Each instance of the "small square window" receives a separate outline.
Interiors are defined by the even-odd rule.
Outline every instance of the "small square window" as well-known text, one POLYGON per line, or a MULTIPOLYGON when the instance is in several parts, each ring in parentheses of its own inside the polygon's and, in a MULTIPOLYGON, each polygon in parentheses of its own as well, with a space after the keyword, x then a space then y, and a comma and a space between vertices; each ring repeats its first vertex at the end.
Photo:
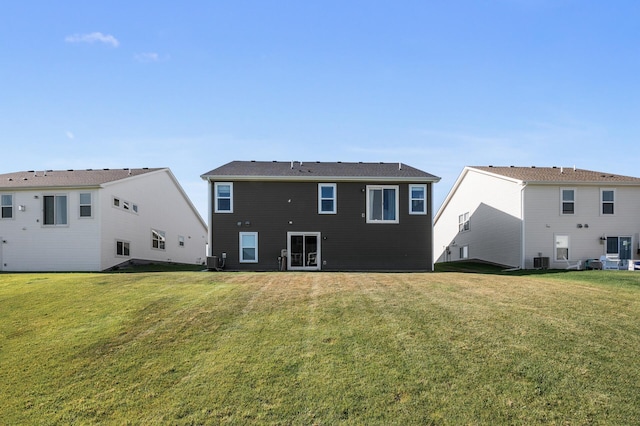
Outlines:
POLYGON ((116 241, 116 255, 119 256, 123 256, 127 257, 130 256, 130 243, 125 241, 116 241))

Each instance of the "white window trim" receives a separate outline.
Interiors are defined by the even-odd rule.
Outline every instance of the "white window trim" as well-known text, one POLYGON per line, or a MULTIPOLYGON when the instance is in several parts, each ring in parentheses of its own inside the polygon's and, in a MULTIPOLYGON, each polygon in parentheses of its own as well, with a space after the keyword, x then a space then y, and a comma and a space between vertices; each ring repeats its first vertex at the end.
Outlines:
POLYGON ((615 216, 617 208, 616 207, 617 194, 615 188, 601 188, 600 191, 600 195, 599 212, 600 216, 615 216), (604 203, 611 203, 613 204, 613 214, 603 213, 603 209, 604 203), (605 191, 609 191, 613 192, 613 201, 607 201, 605 202, 603 199, 603 194, 605 191))
POLYGON ((46 193, 42 195, 42 214, 41 218, 43 227, 68 227, 70 222, 69 217, 69 194, 65 193, 46 193), (45 224, 45 197, 50 197, 50 196, 54 197, 54 224, 45 224), (65 197, 66 207, 65 209, 66 213, 66 223, 59 223, 55 213, 56 209, 56 201, 58 197, 65 197))
POLYGON ((459 228, 459 233, 463 232, 467 232, 470 231, 470 212, 466 212, 460 215, 459 216, 459 224, 458 222, 459 228))
POLYGON ((258 238, 258 232, 239 232, 239 263, 258 263, 258 245, 259 247, 258 238), (251 248, 255 248, 255 259, 245 260, 243 254, 243 236, 250 235, 255 236, 255 247, 249 247, 251 248))
POLYGON ((234 207, 234 197, 233 182, 214 182, 214 213, 233 213, 234 207), (230 187, 230 206, 229 210, 220 210, 218 207, 218 187, 224 185, 230 187))
POLYGON ((318 183, 318 214, 337 214, 337 183, 318 183), (333 188, 333 197, 329 198, 322 198, 322 187, 329 187, 333 188), (330 211, 326 211, 322 210, 322 200, 333 200, 333 209, 330 211))
POLYGON ((465 245, 460 247, 460 259, 468 259, 469 257, 469 246, 467 245, 465 245))
POLYGON ((179 235, 178 238, 178 246, 182 248, 186 247, 185 246, 185 237, 181 235, 179 235))
POLYGON ((153 228, 151 230, 152 239, 151 240, 151 249, 154 250, 166 251, 167 240, 166 237, 166 232, 153 228), (154 237, 154 233, 157 233, 161 238, 162 239, 158 239, 158 247, 154 247, 152 243, 156 240, 154 237), (160 243, 162 240, 164 247, 160 247, 160 243))
POLYGON ((570 235, 566 234, 554 234, 554 241, 553 256, 555 261, 559 262, 563 262, 570 259, 571 253, 571 239, 570 235), (568 253, 567 259, 562 258, 558 258, 557 254, 558 254, 557 248, 558 250, 559 244, 558 237, 561 237, 566 238, 567 242, 567 246, 561 248, 566 248, 568 253))
POLYGON ((565 216, 573 216, 576 214, 577 196, 577 192, 576 188, 567 187, 564 187, 560 188, 560 215, 565 216), (573 213, 564 213, 563 208, 563 204, 566 202, 572 202, 573 204, 574 210, 573 208, 573 213), (565 201, 563 197, 564 191, 569 191, 567 190, 573 191, 573 201, 565 201))
POLYGON ((116 257, 121 258, 130 258, 131 256, 131 242, 126 240, 116 239, 115 244, 115 253, 116 257), (129 246, 129 253, 128 255, 124 254, 119 254, 117 253, 117 249, 118 243, 128 244, 129 246))
POLYGON ((81 219, 89 219, 93 218, 94 212, 94 196, 93 192, 80 192, 78 195, 78 218, 81 219), (91 199, 89 204, 83 204, 81 201, 81 197, 84 193, 89 195, 91 199), (88 216, 82 216, 82 207, 85 206, 89 206, 92 213, 88 216))
POLYGON ((427 215, 427 184, 409 184, 409 215, 427 215), (412 192, 413 188, 422 188, 424 195, 423 202, 424 202, 423 206, 424 206, 422 211, 413 211, 413 202, 414 198, 412 196, 412 192))
POLYGON ((366 185, 366 223, 371 224, 398 224, 399 222, 400 211, 399 210, 399 185, 366 185), (376 190, 378 189, 382 190, 387 189, 394 189, 395 193, 395 220, 386 220, 382 219, 378 220, 374 219, 371 219, 370 196, 371 190, 376 190))
POLYGON ((15 197, 13 193, 4 193, 0 194, 0 220, 11 220, 15 218, 15 210, 16 212, 15 203, 15 197), (3 218, 1 214, 1 209, 6 207, 11 207, 11 215, 12 216, 3 218), (1 197, 4 196, 10 196, 11 198, 11 205, 2 205, 1 202, 1 197))

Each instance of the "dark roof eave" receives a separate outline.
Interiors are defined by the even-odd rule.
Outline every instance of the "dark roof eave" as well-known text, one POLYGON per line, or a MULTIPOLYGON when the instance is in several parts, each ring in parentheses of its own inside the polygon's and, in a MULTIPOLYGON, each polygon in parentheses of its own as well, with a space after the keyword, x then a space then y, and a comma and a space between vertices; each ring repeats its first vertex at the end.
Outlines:
POLYGON ((440 178, 435 176, 431 177, 403 176, 321 176, 317 175, 309 176, 250 176, 228 175, 209 175, 205 174, 200 177, 208 181, 262 181, 275 182, 279 181, 298 182, 391 182, 405 182, 436 183, 440 181, 440 178))

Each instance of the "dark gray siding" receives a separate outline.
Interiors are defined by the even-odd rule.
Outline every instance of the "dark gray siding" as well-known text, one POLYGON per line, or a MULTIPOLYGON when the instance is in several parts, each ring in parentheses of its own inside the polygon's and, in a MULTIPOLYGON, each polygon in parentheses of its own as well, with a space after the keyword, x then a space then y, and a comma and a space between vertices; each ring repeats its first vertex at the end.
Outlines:
POLYGON ((322 236, 321 247, 322 271, 404 270, 432 270, 432 225, 431 184, 427 184, 428 194, 428 215, 408 215, 409 196, 407 183, 379 183, 399 186, 399 224, 367 224, 365 215, 366 209, 366 183, 337 182, 337 215, 318 214, 318 182, 268 182, 236 181, 234 185, 234 213, 214 213, 211 221, 212 243, 212 254, 218 256, 223 252, 227 253, 226 270, 277 270, 281 250, 287 248, 287 232, 320 232, 322 236), (239 232, 258 232, 259 264, 239 263, 239 232))

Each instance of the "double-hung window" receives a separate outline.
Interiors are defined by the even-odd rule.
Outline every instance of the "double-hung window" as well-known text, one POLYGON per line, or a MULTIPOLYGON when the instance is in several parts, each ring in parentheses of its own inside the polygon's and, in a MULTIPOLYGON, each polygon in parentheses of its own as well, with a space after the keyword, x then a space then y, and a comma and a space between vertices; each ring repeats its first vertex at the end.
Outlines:
POLYGON ((615 210, 615 189, 601 189, 601 215, 613 215, 615 210))
POLYGON ((166 240, 165 233, 166 232, 153 229, 152 230, 152 248, 161 250, 165 250, 166 244, 166 240))
POLYGON ((215 196, 215 213, 233 213, 233 183, 229 182, 215 182, 214 186, 215 196))
POLYGON ((0 197, 0 218, 5 219, 9 219, 13 218, 13 195, 9 194, 2 194, 0 197))
POLYGON ((67 195, 45 195, 43 198, 44 205, 43 212, 43 225, 68 225, 67 210, 67 195))
POLYGON ((459 232, 462 232, 467 231, 470 229, 470 225, 469 212, 466 212, 466 213, 459 215, 459 232))
POLYGON ((571 189, 563 188, 561 191, 561 214, 566 215, 571 215, 575 213, 575 190, 571 189))
POLYGON ((379 186, 367 186, 366 203, 366 219, 367 223, 399 223, 399 207, 398 186, 385 185, 379 186))
POLYGON ((427 213, 426 199, 427 189, 426 185, 422 184, 418 185, 409 185, 409 214, 419 215, 418 214, 423 215, 427 213))
POLYGON ((240 263, 258 263, 258 232, 239 232, 239 253, 240 263))
POLYGON ((92 217, 92 193, 79 193, 79 214, 81 218, 88 218, 92 217))
POLYGON ((318 214, 336 214, 337 210, 337 187, 335 183, 318 183, 318 214))

